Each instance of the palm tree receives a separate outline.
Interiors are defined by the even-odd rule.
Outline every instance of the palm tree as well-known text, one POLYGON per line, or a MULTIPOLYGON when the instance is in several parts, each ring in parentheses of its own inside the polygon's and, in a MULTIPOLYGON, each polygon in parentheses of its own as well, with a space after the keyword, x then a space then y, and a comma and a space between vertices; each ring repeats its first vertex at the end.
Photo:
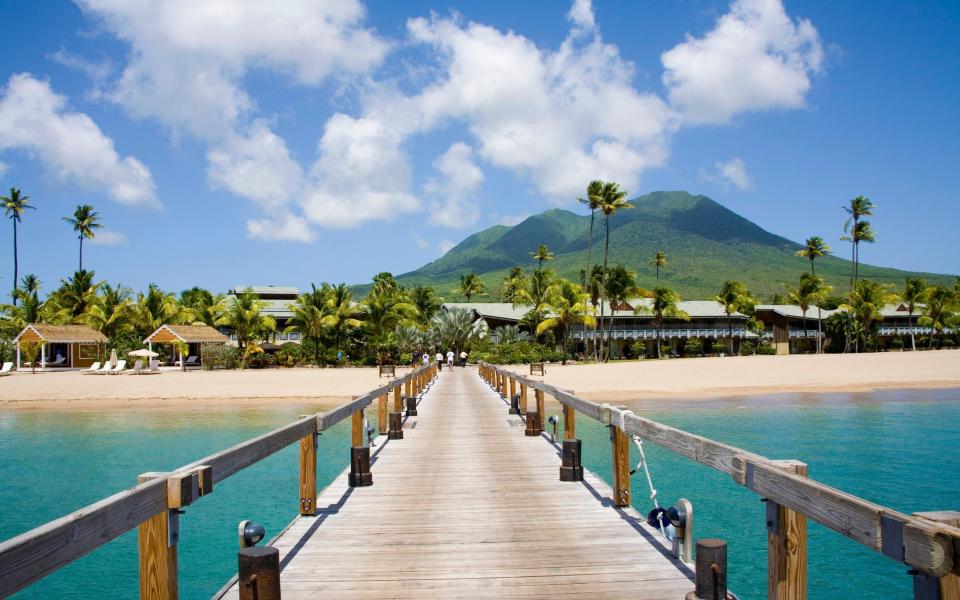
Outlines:
POLYGON ((95 272, 82 270, 76 272, 69 278, 61 280, 61 286, 50 296, 49 301, 55 306, 56 314, 55 318, 58 322, 67 323, 72 323, 85 313, 95 300, 97 289, 101 284, 94 281, 95 272))
POLYGON ((470 302, 472 295, 482 295, 486 291, 485 286, 476 273, 470 272, 460 276, 460 291, 466 298, 467 302, 470 302))
POLYGON ((17 224, 21 221, 21 217, 24 211, 28 209, 34 209, 35 207, 29 205, 29 196, 22 195, 19 189, 11 187, 8 196, 0 197, 0 201, 2 201, 5 215, 9 217, 13 222, 13 255, 14 263, 13 286, 12 298, 14 307, 16 306, 17 298, 15 293, 17 288, 18 270, 18 255, 17 224))
POLYGON ((859 261, 859 244, 862 242, 874 243, 875 239, 875 232, 868 221, 864 220, 860 220, 852 228, 849 236, 842 236, 841 239, 845 241, 851 241, 853 245, 855 259, 853 269, 854 273, 853 277, 855 283, 858 277, 859 261))
POLYGON ((321 338, 332 323, 331 313, 332 307, 323 289, 318 289, 315 284, 311 284, 311 291, 298 296, 295 303, 288 305, 293 314, 287 322, 284 333, 299 332, 304 338, 313 342, 315 365, 320 363, 321 338))
POLYGON ((905 282, 905 287, 901 297, 908 310, 908 321, 910 326, 911 344, 912 351, 916 352, 915 325, 913 321, 913 316, 920 304, 922 304, 926 294, 927 287, 924 280, 916 278, 907 278, 905 282))
POLYGON ((133 331, 133 320, 135 316, 134 306, 131 297, 133 292, 128 288, 122 285, 114 287, 107 283, 102 283, 99 287, 99 293, 95 295, 92 302, 78 320, 96 329, 105 335, 111 343, 115 343, 117 334, 133 331))
MULTIPOLYGON (((603 186, 603 182, 599 180, 593 180, 588 185, 586 191, 586 198, 579 198, 578 201, 583 204, 587 205, 590 210, 590 221, 588 233, 588 251, 586 267, 584 271, 584 280, 592 270, 592 245, 593 233, 596 209, 600 207, 601 197, 603 186)), ((586 285, 586 280, 583 284, 586 285)))
POLYGON ((501 302, 516 303, 522 291, 528 288, 529 283, 522 267, 514 266, 504 278, 501 283, 499 294, 501 302))
POLYGON ((158 329, 165 324, 187 324, 193 322, 194 318, 193 312, 181 304, 173 294, 165 292, 156 285, 151 283, 146 293, 138 293, 135 309, 137 333, 145 337, 158 329))
POLYGON ((589 304, 589 294, 583 291, 583 287, 563 279, 558 279, 550 288, 545 306, 550 316, 540 322, 535 330, 538 336, 552 329, 558 329, 563 356, 562 363, 566 362, 569 335, 571 328, 576 325, 591 327, 596 326, 596 320, 592 315, 592 308, 589 304))
POLYGON ((861 338, 868 343, 873 327, 883 319, 881 312, 882 307, 897 298, 887 285, 864 279, 857 282, 844 308, 851 311, 852 320, 856 328, 855 335, 855 352, 859 352, 861 338))
POLYGON ((21 289, 28 293, 38 293, 41 287, 41 282, 35 274, 27 274, 22 278, 21 289))
POLYGON ((495 329, 491 336, 492 341, 498 344, 508 344, 523 341, 528 341, 532 338, 528 332, 524 331, 517 325, 505 325, 495 329))
POLYGON ((662 330, 665 317, 678 318, 685 321, 690 319, 689 314, 679 308, 680 296, 671 289, 663 287, 657 287, 652 291, 650 306, 639 304, 634 309, 634 314, 652 313, 654 317, 653 321, 657 334, 657 357, 662 358, 661 348, 662 330))
POLYGON ((358 309, 353 303, 351 290, 344 282, 333 286, 326 284, 322 286, 328 296, 331 307, 331 328, 334 333, 335 350, 339 352, 341 342, 350 331, 361 326, 363 321, 356 317, 358 309))
POLYGON ((539 311, 546 301, 548 290, 554 279, 554 274, 552 269, 535 270, 531 275, 528 287, 518 291, 514 302, 514 306, 523 304, 532 306, 533 309, 539 311))
POLYGON ((449 310, 442 310, 432 319, 430 327, 431 334, 440 349, 445 347, 453 351, 457 355, 474 341, 482 339, 489 333, 489 326, 483 318, 474 319, 472 310, 460 308, 453 308, 449 310))
POLYGON ((249 342, 268 339, 276 329, 276 322, 274 318, 263 314, 266 303, 260 300, 248 288, 231 298, 227 309, 218 321, 217 325, 229 327, 235 335, 240 348, 244 349, 249 342))
POLYGON ((667 257, 666 253, 662 251, 657 251, 654 258, 650 263, 650 265, 655 267, 656 273, 656 281, 659 285, 659 275, 660 269, 668 264, 667 257))
POLYGON ((542 269, 543 262, 553 260, 555 257, 554 253, 550 251, 547 245, 541 244, 535 252, 530 253, 531 257, 538 262, 538 270, 542 269))
POLYGON ((79 245, 79 270, 83 271, 83 239, 95 239, 95 230, 100 229, 104 226, 99 223, 99 215, 91 205, 86 204, 77 206, 72 217, 66 217, 62 219, 72 226, 73 230, 78 233, 79 245))
MULTIPOLYGON (((632 298, 646 295, 646 291, 637 286, 635 273, 629 271, 622 265, 618 265, 612 268, 605 279, 604 292, 611 310, 611 317, 608 321, 605 335, 609 338, 609 330, 612 326, 613 316, 617 309, 632 298)), ((605 361, 609 360, 609 347, 604 357, 605 361)), ((588 299, 591 295, 587 291, 588 299)))
MULTIPOLYGON (((841 240, 852 242, 851 291, 856 283, 859 256, 858 253, 858 245, 860 240, 856 233, 857 228, 863 216, 872 216, 874 205, 869 199, 863 196, 858 196, 855 198, 851 199, 848 207, 843 207, 849 216, 844 225, 844 232, 852 235, 841 237, 841 240)), ((873 242, 871 230, 871 239, 866 241, 873 242)))
MULTIPOLYGON (((928 288, 925 295, 925 304, 922 315, 919 320, 920 325, 931 328, 938 334, 942 343, 943 330, 958 324, 958 315, 953 311, 957 308, 958 300, 954 290, 941 285, 933 285, 928 288)), ((928 348, 933 348, 934 335, 931 334, 928 348)))
MULTIPOLYGON (((801 273, 800 282, 798 288, 792 288, 788 287, 788 291, 787 295, 790 302, 796 304, 801 307, 804 333, 804 339, 807 339, 807 320, 806 315, 810 305, 816 302, 818 306, 822 300, 829 291, 829 286, 825 286, 822 278, 818 276, 806 273, 801 273)), ((818 336, 816 348, 818 355, 821 350, 821 341, 820 339, 822 330, 820 322, 818 319, 818 336)))
POLYGON ((39 300, 39 281, 35 276, 29 275, 24 278, 25 285, 20 289, 15 290, 14 294, 21 300, 21 305, 8 304, 0 305, 0 311, 4 316, 0 321, 0 335, 7 339, 13 338, 29 324, 45 322, 50 312, 46 303, 39 300), (34 284, 30 286, 26 285, 28 278, 34 284))
POLYGON ((807 239, 805 243, 805 247, 795 253, 797 256, 809 259, 811 270, 811 274, 815 275, 815 270, 814 263, 816 258, 824 256, 831 252, 830 246, 826 244, 822 238, 818 236, 812 236, 807 239))
POLYGON ((436 296, 433 288, 428 286, 416 286, 410 290, 410 299, 416 307, 418 312, 418 321, 422 327, 426 327, 435 314, 441 309, 443 299, 436 296))
MULTIPOLYGON (((601 189, 599 207, 604 216, 605 224, 605 241, 603 271, 604 277, 604 283, 603 288, 606 289, 606 279, 608 272, 609 240, 610 234, 610 221, 613 215, 619 210, 633 208, 633 205, 627 201, 628 192, 620 189, 619 184, 612 182, 606 182, 601 189)), ((601 312, 600 316, 601 328, 603 328, 604 314, 604 307, 601 303, 601 312)), ((606 341, 604 338, 603 342, 604 350, 606 347, 606 341)))
POLYGON ((410 324, 415 321, 417 314, 416 306, 412 303, 404 293, 394 290, 375 288, 363 303, 364 322, 368 336, 368 344, 382 363, 387 356, 385 352, 395 344, 394 332, 398 326, 410 324))
POLYGON ((728 334, 729 354, 734 357, 734 350, 732 328, 732 313, 745 311, 752 307, 755 302, 744 284, 738 281, 728 280, 723 283, 720 293, 713 299, 721 304, 727 317, 728 327, 728 334))

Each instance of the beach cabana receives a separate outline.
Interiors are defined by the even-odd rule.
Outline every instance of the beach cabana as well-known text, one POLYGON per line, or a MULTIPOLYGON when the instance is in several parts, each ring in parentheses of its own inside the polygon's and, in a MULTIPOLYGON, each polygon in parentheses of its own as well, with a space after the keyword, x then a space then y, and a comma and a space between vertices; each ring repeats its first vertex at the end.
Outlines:
POLYGON ((153 343, 172 343, 178 341, 188 344, 189 349, 188 356, 180 356, 181 361, 188 360, 191 365, 201 365, 202 347, 208 345, 224 345, 230 340, 214 328, 207 325, 178 325, 164 324, 144 340, 150 350, 152 350, 153 343))
POLYGON ((52 367, 63 368, 85 368, 91 366, 99 357, 102 345, 107 342, 106 336, 94 329, 85 325, 56 325, 33 323, 26 326, 13 340, 16 347, 16 368, 21 369, 21 344, 35 343, 40 345, 39 361, 41 369, 52 367))

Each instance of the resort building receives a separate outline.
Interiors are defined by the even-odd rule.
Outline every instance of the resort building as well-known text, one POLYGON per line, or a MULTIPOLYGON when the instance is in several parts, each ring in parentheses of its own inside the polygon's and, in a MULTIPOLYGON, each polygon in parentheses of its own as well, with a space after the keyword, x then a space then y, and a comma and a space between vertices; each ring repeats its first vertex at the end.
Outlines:
MULTIPOLYGON (((229 338, 214 328, 206 325, 176 325, 164 324, 144 340, 150 350, 153 350, 153 344, 171 344, 178 341, 188 344, 188 351, 187 356, 179 356, 179 360, 186 361, 187 366, 198 366, 202 365, 203 347, 210 345, 223 345, 229 343, 229 338)), ((171 345, 172 354, 176 352, 171 345)), ((172 357, 171 363, 176 359, 172 357)))
MULTIPOLYGON (((818 333, 818 317, 824 321, 830 316, 836 313, 839 309, 830 310, 822 309, 818 312, 818 306, 809 306, 805 314, 798 305, 769 305, 755 305, 755 318, 764 324, 765 328, 764 336, 775 349, 777 354, 783 355, 810 352, 816 352, 816 340, 818 333)), ((826 327, 821 323, 819 332, 823 339, 822 345, 826 346, 826 327)))
POLYGON ((459 309, 464 309, 472 311, 475 319, 482 318, 486 321, 492 331, 506 325, 517 325, 531 307, 519 305, 515 306, 510 303, 489 303, 479 302, 461 303, 449 302, 442 304, 442 309, 446 310, 459 309))
POLYGON ((27 325, 12 341, 16 346, 16 366, 18 370, 23 366, 26 344, 40 345, 38 355, 35 359, 41 369, 52 368, 89 368, 94 362, 99 360, 107 340, 106 336, 94 329, 85 325, 55 325, 35 323, 27 325))
MULTIPOLYGON (((290 286, 276 286, 272 285, 260 286, 244 286, 238 285, 229 291, 226 299, 228 303, 232 302, 239 293, 253 293, 265 306, 262 314, 275 318, 277 328, 274 340, 278 345, 289 342, 301 343, 301 334, 297 332, 283 333, 289 320, 294 315, 290 305, 295 303, 301 293, 298 288, 290 286)), ((220 328, 221 333, 227 335, 232 342, 236 343, 236 336, 227 328, 220 328)))

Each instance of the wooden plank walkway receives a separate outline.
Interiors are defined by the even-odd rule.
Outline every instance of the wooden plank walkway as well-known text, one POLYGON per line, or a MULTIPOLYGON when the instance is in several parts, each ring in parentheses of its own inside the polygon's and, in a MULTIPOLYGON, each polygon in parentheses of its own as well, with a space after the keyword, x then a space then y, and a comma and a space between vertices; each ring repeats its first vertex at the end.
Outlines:
MULTIPOLYGON (((418 416, 406 419, 403 440, 389 441, 382 435, 373 451, 373 487, 348 488, 346 470, 319 496, 317 517, 298 517, 273 545, 280 549, 283 598, 432 598, 551 597, 664 599, 677 600, 693 589, 691 570, 669 556, 667 546, 635 510, 610 507, 610 486, 588 471, 582 483, 560 482, 558 449, 542 437, 524 437, 521 419, 507 414, 507 407, 471 368, 441 371, 437 381, 422 399, 418 416)), ((238 598, 235 584, 223 597, 238 598)))

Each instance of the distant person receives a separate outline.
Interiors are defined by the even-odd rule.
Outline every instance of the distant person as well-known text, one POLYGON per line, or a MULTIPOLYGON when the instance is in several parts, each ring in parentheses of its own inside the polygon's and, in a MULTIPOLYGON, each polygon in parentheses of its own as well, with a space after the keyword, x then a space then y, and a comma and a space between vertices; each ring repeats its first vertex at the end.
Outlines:
POLYGON ((412 360, 411 364, 415 367, 418 362, 419 362, 420 358, 420 352, 415 350, 412 354, 412 360))
POLYGON ((447 361, 447 365, 452 368, 454 365, 454 353, 452 350, 448 350, 446 357, 447 361))
POLYGON ((438 371, 442 371, 443 362, 444 358, 443 359, 443 354, 438 351, 436 354, 435 359, 437 363, 438 369, 438 371))
POLYGON ((464 368, 466 367, 468 354, 464 351, 461 351, 460 355, 461 367, 464 368))
POLYGON ((422 363, 424 367, 428 366, 430 361, 429 352, 430 351, 424 351, 422 355, 422 363))

